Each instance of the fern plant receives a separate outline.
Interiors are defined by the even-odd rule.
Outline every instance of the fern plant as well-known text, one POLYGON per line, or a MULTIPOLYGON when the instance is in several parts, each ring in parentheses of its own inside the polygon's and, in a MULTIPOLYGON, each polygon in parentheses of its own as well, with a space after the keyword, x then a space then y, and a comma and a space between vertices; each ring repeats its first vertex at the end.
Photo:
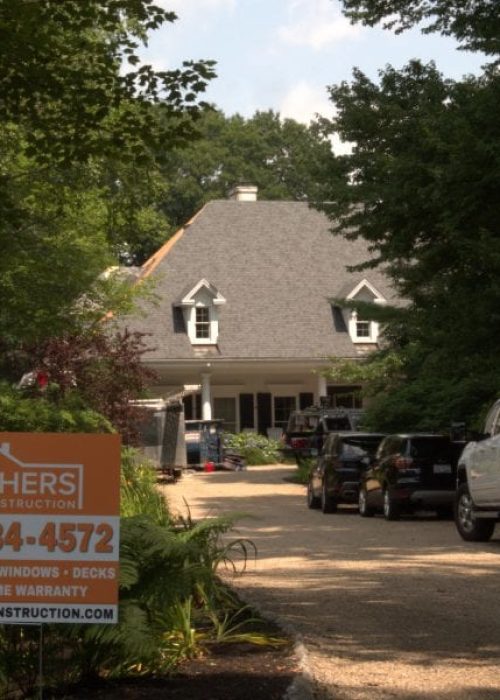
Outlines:
MULTIPOLYGON (((208 639, 221 638, 235 626, 230 620, 240 604, 230 595, 218 576, 219 567, 231 567, 233 571, 243 572, 250 556, 255 555, 255 545, 242 537, 227 541, 226 535, 234 526, 235 516, 193 522, 188 510, 188 517, 174 522, 162 497, 155 488, 155 474, 132 453, 126 453, 122 472, 122 513, 120 539, 119 622, 115 625, 48 625, 44 627, 44 648, 51 651, 43 666, 46 686, 60 686, 97 677, 115 677, 172 671, 185 656, 193 656, 203 649, 208 639)), ((9 690, 22 690, 26 697, 36 688, 37 648, 32 639, 34 631, 27 630, 23 639, 21 628, 16 631, 17 637, 8 639, 4 630, 0 630, 0 691, 6 691, 6 677, 11 679, 9 690)))

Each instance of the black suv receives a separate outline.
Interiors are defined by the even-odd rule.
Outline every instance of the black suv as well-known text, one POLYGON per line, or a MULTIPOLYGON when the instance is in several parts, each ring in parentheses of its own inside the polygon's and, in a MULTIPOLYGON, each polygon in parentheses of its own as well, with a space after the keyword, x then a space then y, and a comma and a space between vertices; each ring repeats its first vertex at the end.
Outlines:
POLYGON ((379 509, 387 520, 397 520, 402 512, 410 512, 419 508, 433 509, 442 517, 451 515, 455 491, 456 470, 460 447, 448 437, 443 435, 414 433, 391 435, 387 436, 380 444, 375 459, 369 469, 363 473, 359 493, 359 511, 361 516, 366 517, 372 516, 379 509))
POLYGON ((295 456, 298 462, 304 458, 317 457, 323 445, 325 435, 334 431, 349 431, 354 429, 353 416, 345 409, 331 409, 312 406, 306 409, 291 412, 284 435, 284 452, 289 451, 295 456))
POLYGON ((360 476, 369 466, 374 455, 384 435, 375 433, 365 433, 350 431, 346 432, 330 433, 326 437, 316 465, 311 470, 307 490, 307 503, 310 508, 321 508, 324 513, 330 513, 335 511, 338 503, 358 503, 358 496, 360 476))

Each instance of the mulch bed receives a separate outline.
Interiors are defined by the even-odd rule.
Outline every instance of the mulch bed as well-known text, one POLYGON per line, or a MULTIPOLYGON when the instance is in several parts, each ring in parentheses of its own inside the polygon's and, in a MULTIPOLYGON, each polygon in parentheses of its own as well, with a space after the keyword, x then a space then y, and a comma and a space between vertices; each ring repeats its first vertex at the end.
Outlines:
MULTIPOLYGON (((253 700, 259 698, 270 700, 281 700, 299 672, 291 640, 287 638, 287 644, 279 647, 259 646, 254 644, 234 642, 210 645, 209 653, 204 657, 185 661, 175 676, 158 678, 142 678, 102 682, 88 686, 79 686, 57 697, 66 700, 157 700, 253 700)), ((286 635, 270 622, 262 621, 261 631, 286 639, 286 635)))

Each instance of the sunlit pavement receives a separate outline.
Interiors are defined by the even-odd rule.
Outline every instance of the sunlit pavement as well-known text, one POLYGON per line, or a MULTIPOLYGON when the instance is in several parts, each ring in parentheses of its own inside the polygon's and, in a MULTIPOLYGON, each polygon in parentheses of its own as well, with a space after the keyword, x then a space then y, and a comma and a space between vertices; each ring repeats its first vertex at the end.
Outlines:
POLYGON ((297 472, 292 465, 274 465, 249 468, 242 472, 187 473, 178 483, 162 487, 172 510, 187 515, 186 502, 194 519, 239 513, 231 538, 246 537, 257 546, 257 558, 248 561, 243 575, 227 574, 243 598, 278 620, 302 639, 306 648, 309 671, 324 690, 323 698, 372 700, 378 698, 467 700, 500 698, 500 529, 489 544, 462 543, 452 521, 437 521, 431 513, 388 522, 381 517, 362 519, 354 507, 345 507, 330 516, 306 507, 305 487, 285 480, 297 472))

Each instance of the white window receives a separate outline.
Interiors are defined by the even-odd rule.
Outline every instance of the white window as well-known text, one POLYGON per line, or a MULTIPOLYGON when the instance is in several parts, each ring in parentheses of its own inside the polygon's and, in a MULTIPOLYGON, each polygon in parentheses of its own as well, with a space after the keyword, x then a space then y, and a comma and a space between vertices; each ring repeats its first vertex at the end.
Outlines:
MULTIPOLYGON (((347 308, 344 313, 344 318, 347 322, 349 334, 354 343, 377 343, 380 330, 378 322, 366 320, 362 318, 358 318, 358 314, 356 310, 349 311, 347 308)), ((380 305, 384 305, 387 301, 367 279, 363 279, 357 284, 345 298, 352 302, 360 301, 380 305)))
POLYGON ((335 385, 327 387, 327 394, 329 398, 329 405, 333 408, 339 408, 358 409, 362 408, 361 386, 357 385, 347 385, 343 386, 335 385))
POLYGON ((222 425, 224 432, 236 433, 236 401, 234 398, 214 397, 214 416, 218 419, 222 419, 223 423, 222 425))
POLYGON ((358 319, 356 322, 356 334, 357 338, 367 338, 369 339, 371 335, 370 330, 370 321, 363 321, 358 319))
POLYGON ((294 396, 274 396, 274 426, 282 428, 284 430, 287 426, 289 417, 292 411, 296 409, 296 400, 294 396))
POLYGON ((356 343, 373 343, 377 342, 379 331, 379 324, 376 322, 359 319, 356 311, 352 311, 349 320, 349 333, 353 342, 356 343))
POLYGON ((227 302, 217 289, 206 280, 202 279, 176 302, 176 306, 181 307, 183 312, 185 324, 190 342, 194 345, 216 345, 219 334, 219 307, 227 302))
POLYGON ((195 307, 195 314, 196 318, 195 323, 195 334, 197 339, 210 339, 210 311, 208 307, 195 307))

